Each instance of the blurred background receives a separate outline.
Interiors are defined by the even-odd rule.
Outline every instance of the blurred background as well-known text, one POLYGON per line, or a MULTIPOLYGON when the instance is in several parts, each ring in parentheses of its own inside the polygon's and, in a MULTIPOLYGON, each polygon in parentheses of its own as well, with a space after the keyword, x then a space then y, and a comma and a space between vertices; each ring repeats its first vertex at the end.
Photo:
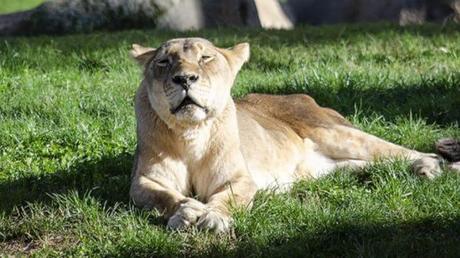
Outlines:
POLYGON ((0 0, 0 10, 3 14, 0 18, 0 35, 41 34, 39 33, 58 34, 77 32, 87 32, 100 29, 109 30, 115 30, 131 28, 162 28, 182 31, 213 27, 242 26, 283 29, 289 29, 300 24, 312 24, 310 25, 386 21, 402 25, 421 24, 428 22, 444 23, 452 21, 457 23, 460 19, 460 0, 222 0, 218 1, 212 0, 52 0, 48 1, 36 0, 0 0))

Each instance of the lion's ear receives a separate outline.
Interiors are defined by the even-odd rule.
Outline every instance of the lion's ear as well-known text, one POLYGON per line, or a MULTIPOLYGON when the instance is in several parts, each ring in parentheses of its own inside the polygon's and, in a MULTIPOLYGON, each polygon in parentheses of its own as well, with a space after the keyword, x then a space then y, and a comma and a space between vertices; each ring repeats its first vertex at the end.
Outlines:
POLYGON ((232 67, 235 72, 238 72, 244 63, 248 61, 250 56, 250 47, 249 43, 240 43, 229 49, 227 49, 228 52, 227 57, 229 60, 232 67))
POLYGON ((144 47, 140 45, 136 44, 134 44, 133 43, 132 48, 130 51, 131 56, 141 65, 144 66, 155 54, 156 49, 152 48, 144 47))

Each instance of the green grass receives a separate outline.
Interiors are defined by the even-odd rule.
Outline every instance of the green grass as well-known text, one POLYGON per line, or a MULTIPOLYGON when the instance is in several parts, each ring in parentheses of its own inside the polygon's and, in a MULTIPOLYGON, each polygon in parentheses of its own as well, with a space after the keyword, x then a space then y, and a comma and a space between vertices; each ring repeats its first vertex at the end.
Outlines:
POLYGON ((177 33, 151 30, 54 37, 2 38, 0 46, 0 254, 34 254, 38 256, 181 256, 303 256, 309 257, 352 256, 458 256, 460 249, 460 176, 449 172, 430 183, 411 174, 407 162, 399 161, 378 163, 357 173, 341 171, 318 181, 299 182, 291 192, 283 194, 258 193, 253 210, 237 211, 234 230, 230 234, 217 237, 203 232, 176 233, 167 231, 159 214, 134 208, 128 198, 129 179, 135 145, 135 122, 133 108, 133 97, 140 79, 139 69, 129 58, 127 52, 132 42, 155 46, 170 38, 181 36, 200 36, 208 38, 220 46, 228 46, 243 41, 250 41, 252 48, 251 62, 244 66, 237 80, 233 93, 236 98, 251 92, 286 93, 306 93, 316 98, 319 104, 337 109, 362 129, 394 142, 423 151, 433 151, 433 142, 440 137, 460 137, 460 30, 454 26, 395 27, 383 24, 368 26, 305 27, 290 31, 230 30, 210 30, 186 33, 177 33))
POLYGON ((0 14, 8 13, 30 9, 37 6, 43 2, 45 1, 43 0, 0 0, 0 14))

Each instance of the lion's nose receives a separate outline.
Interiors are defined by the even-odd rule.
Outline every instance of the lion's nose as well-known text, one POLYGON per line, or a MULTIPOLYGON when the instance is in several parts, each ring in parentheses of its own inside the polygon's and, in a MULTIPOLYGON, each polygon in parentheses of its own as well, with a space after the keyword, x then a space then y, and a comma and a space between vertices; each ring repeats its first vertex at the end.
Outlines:
POLYGON ((172 81, 177 84, 181 85, 185 90, 187 90, 189 89, 191 84, 195 82, 199 79, 199 76, 195 74, 181 74, 173 76, 172 81))

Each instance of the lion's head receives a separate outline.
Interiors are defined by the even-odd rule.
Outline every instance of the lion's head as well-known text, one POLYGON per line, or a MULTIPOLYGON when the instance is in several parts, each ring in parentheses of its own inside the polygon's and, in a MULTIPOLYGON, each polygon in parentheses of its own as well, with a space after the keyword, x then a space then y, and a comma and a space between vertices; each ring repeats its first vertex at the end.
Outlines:
POLYGON ((185 125, 196 124, 217 117, 225 108, 230 98, 230 91, 237 73, 241 67, 249 58, 249 44, 241 43, 229 49, 223 49, 216 47, 209 41, 199 38, 180 38, 167 41, 158 48, 147 48, 134 44, 130 54, 144 67, 144 83, 148 90, 150 104, 162 120, 185 125))

